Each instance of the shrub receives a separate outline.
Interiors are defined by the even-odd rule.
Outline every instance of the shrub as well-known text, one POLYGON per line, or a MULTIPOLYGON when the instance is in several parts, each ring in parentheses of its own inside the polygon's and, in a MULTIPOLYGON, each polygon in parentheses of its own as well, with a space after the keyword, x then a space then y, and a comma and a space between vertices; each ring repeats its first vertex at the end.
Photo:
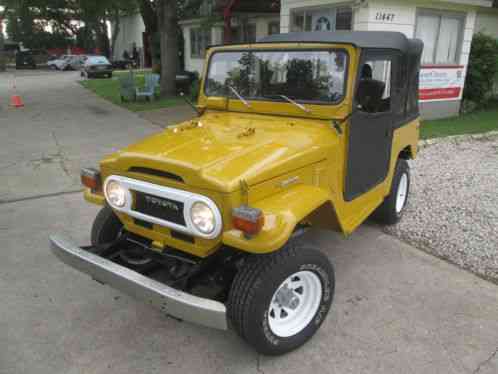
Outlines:
POLYGON ((475 103, 476 108, 484 107, 493 96, 493 86, 498 73, 498 40, 482 33, 477 33, 473 38, 468 68, 463 96, 464 101, 475 103))

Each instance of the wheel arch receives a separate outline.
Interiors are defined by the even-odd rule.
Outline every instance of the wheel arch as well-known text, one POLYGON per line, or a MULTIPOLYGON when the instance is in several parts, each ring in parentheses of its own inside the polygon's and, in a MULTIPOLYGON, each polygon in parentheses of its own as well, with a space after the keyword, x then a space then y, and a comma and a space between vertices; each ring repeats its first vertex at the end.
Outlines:
POLYGON ((414 159, 416 154, 416 150, 415 149, 414 150, 412 145, 408 145, 399 152, 398 158, 401 159, 407 160, 414 159))
POLYGON ((331 229, 339 228, 339 223, 328 192, 320 187, 305 185, 298 185, 255 203, 254 207, 261 209, 265 216, 265 224, 262 231, 254 237, 247 238, 239 230, 231 229, 224 231, 221 241, 226 245, 251 253, 269 253, 280 249, 287 243, 298 224, 302 222, 308 222, 314 225, 331 229), (329 219, 330 224, 323 225, 329 219))

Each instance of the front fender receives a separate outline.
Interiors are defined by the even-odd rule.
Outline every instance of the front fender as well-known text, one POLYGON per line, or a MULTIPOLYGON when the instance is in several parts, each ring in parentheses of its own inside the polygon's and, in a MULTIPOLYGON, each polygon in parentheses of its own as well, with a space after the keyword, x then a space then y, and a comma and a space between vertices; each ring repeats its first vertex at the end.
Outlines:
POLYGON ((252 205, 262 210, 265 216, 265 223, 261 232, 255 236, 247 239, 242 232, 234 229, 223 232, 222 242, 226 245, 248 252, 255 253, 267 253, 275 251, 283 247, 292 234, 297 224, 321 206, 330 201, 330 195, 327 191, 315 186, 303 185, 298 185, 278 194, 270 196, 252 205))

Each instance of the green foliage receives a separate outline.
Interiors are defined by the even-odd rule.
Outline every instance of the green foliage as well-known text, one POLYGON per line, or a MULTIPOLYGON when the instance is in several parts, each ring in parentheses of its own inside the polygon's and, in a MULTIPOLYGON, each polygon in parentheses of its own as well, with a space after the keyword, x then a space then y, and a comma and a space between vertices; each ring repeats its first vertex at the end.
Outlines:
POLYGON ((109 42, 107 34, 107 21, 113 22, 121 16, 131 13, 137 9, 137 0, 0 0, 0 6, 4 7, 3 17, 7 22, 7 33, 10 39, 18 42, 22 42, 25 47, 34 49, 47 48, 63 48, 78 42, 80 47, 91 49, 97 47, 104 51, 109 49, 109 42))
POLYGON ((498 40, 495 39, 482 33, 477 33, 473 39, 464 92, 463 96, 465 101, 470 101, 475 103, 477 108, 483 107, 492 97, 492 91, 494 83, 498 75, 498 40))

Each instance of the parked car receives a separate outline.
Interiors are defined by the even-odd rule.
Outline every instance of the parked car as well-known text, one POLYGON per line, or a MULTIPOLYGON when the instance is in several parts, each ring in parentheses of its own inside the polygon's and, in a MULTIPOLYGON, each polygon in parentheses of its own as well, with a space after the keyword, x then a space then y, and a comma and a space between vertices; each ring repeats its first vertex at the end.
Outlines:
POLYGON ((126 70, 132 68, 136 68, 136 65, 134 61, 130 59, 126 60, 122 59, 123 60, 113 60, 112 63, 113 69, 120 70, 126 70))
POLYGON ((56 70, 67 70, 69 65, 73 58, 79 57, 76 55, 62 55, 58 58, 54 59, 47 62, 48 67, 49 67, 56 70))
POLYGON ((105 77, 112 77, 113 71, 112 65, 109 61, 105 56, 87 56, 86 60, 82 66, 81 75, 88 78, 105 77))
POLYGON ((91 246, 80 247, 62 236, 51 236, 52 251, 62 261, 94 278, 159 308, 162 312, 183 320, 221 329, 232 328, 256 350, 267 355, 283 354, 299 347, 314 335, 329 313, 335 290, 334 270, 324 247, 321 251, 309 240, 314 226, 350 236, 371 214, 381 224, 394 224, 402 218, 409 197, 410 171, 407 160, 417 156, 420 123, 418 101, 419 74, 423 43, 397 32, 309 32, 272 35, 255 44, 213 47, 207 50, 206 72, 201 83, 196 118, 166 129, 105 157, 98 168, 83 168, 81 175, 86 201, 102 206, 91 228, 91 246))
POLYGON ((66 65, 65 70, 80 70, 82 69, 85 62, 88 57, 87 55, 75 55, 77 56, 72 56, 67 62, 67 67, 66 65))

